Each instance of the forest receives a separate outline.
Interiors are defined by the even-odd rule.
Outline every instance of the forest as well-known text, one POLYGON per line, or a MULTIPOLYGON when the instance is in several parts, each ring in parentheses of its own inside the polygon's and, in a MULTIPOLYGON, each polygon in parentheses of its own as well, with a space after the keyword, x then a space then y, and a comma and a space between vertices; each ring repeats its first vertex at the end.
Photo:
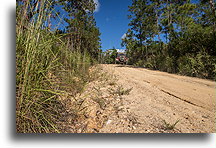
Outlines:
POLYGON ((200 0, 196 1, 184 0, 179 1, 177 0, 133 0, 132 4, 129 8, 130 15, 128 15, 128 19, 130 19, 129 28, 124 39, 122 41, 122 46, 125 46, 127 50, 127 54, 129 58, 129 64, 131 64, 155 70, 159 70, 171 73, 176 73, 184 75, 215 80, 215 65, 216 61, 215 56, 215 37, 215 2, 212 0, 200 0))

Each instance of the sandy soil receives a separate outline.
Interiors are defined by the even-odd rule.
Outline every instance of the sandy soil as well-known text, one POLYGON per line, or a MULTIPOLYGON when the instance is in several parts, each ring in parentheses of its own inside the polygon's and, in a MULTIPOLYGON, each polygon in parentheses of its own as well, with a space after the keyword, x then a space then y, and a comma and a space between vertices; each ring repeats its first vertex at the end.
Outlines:
POLYGON ((122 96, 122 100, 123 100, 120 112, 109 117, 106 123, 99 132, 102 133, 170 133, 215 133, 215 82, 207 80, 176 75, 163 72, 149 70, 142 68, 135 68, 127 66, 117 65, 102 65, 104 70, 114 74, 118 79, 118 84, 128 89, 132 88, 131 92, 127 95, 122 96), (168 128, 176 122, 178 122, 172 130, 168 128))

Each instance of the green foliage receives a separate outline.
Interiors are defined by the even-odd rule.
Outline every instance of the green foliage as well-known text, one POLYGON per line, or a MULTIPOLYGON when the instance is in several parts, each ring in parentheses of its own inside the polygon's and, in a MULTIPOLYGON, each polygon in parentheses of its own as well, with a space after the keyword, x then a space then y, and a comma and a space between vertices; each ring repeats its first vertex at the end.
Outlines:
POLYGON ((114 47, 111 49, 109 49, 104 52, 102 56, 103 56, 102 59, 103 57, 103 61, 101 63, 111 64, 115 64, 115 60, 117 55, 117 51, 114 47))
POLYGON ((79 50, 82 54, 86 49, 90 55, 95 59, 98 59, 99 54, 100 42, 100 37, 99 39, 100 34, 99 30, 96 26, 96 23, 93 14, 95 8, 95 4, 93 0, 78 0, 80 1, 74 0, 69 0, 71 1, 65 0, 59 0, 61 1, 63 6, 63 10, 67 12, 68 16, 64 18, 65 21, 68 25, 66 29, 66 32, 70 34, 67 35, 68 44, 70 44, 72 50, 79 50))
POLYGON ((126 37, 122 41, 122 46, 126 46, 127 50, 127 54, 130 58, 129 63, 132 64, 152 69, 160 70, 172 73, 179 73, 185 75, 211 79, 215 79, 215 44, 216 46, 215 37, 215 8, 211 6, 214 5, 213 1, 209 2, 200 1, 196 4, 189 1, 182 1, 150 0, 146 1, 142 0, 133 0, 132 6, 129 7, 130 15, 128 16, 131 21, 129 24, 130 28, 126 34, 126 37), (165 36, 164 41, 162 41, 161 36, 165 36))
POLYGON ((207 53, 201 52, 194 56, 194 57, 191 55, 187 55, 178 59, 180 60, 178 61, 179 65, 179 72, 180 74, 192 76, 205 78, 214 79, 215 73, 215 68, 214 59, 211 59, 211 58, 207 53))

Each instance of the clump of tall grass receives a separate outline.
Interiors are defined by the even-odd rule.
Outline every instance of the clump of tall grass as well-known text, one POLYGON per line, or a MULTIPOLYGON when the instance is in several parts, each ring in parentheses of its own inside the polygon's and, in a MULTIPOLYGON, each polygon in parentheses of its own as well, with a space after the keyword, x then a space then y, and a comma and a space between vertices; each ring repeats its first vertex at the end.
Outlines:
POLYGON ((67 111, 64 105, 58 97, 67 92, 74 94, 81 90, 86 81, 88 73, 88 69, 90 66, 90 58, 87 52, 82 55, 79 51, 73 52, 68 48, 66 43, 62 39, 62 35, 57 35, 49 30, 46 24, 48 20, 49 15, 54 12, 51 8, 51 3, 46 0, 37 1, 36 7, 32 8, 30 1, 24 1, 21 5, 17 4, 16 15, 16 128, 18 133, 42 133, 61 132, 61 127, 56 123, 63 122, 67 111), (31 13, 35 15, 30 19, 27 19, 27 13, 31 13))

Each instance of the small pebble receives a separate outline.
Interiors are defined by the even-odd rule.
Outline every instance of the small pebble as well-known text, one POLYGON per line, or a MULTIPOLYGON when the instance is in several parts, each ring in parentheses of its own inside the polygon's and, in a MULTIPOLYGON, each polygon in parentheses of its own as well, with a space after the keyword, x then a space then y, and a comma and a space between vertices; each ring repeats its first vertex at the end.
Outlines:
POLYGON ((132 129, 135 130, 137 128, 134 126, 132 126, 132 129))
POLYGON ((108 120, 106 124, 108 125, 109 124, 113 121, 112 120, 108 120))

